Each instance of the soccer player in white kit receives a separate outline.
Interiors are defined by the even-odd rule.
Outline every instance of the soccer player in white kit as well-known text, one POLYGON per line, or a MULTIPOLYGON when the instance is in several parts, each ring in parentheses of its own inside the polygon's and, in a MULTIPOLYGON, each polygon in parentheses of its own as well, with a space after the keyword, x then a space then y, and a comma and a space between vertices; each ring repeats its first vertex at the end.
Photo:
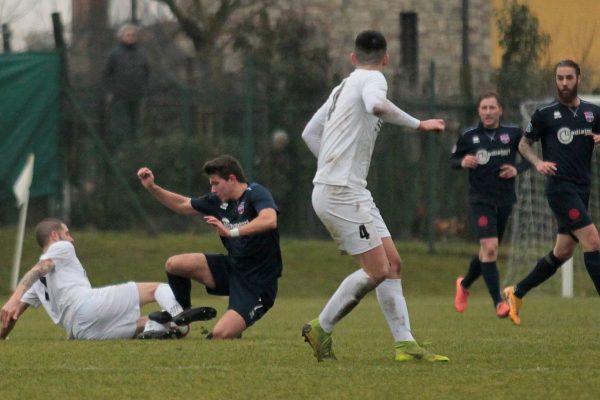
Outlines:
POLYGON ((99 288, 92 288, 85 271, 75 252, 74 241, 66 225, 58 219, 48 218, 41 221, 36 228, 36 239, 43 251, 39 262, 26 273, 17 286, 14 293, 0 311, 1 326, 0 339, 6 339, 19 317, 31 306, 36 308, 42 305, 54 323, 66 329, 69 339, 108 339, 133 338, 145 328, 144 333, 166 333, 156 338, 183 337, 189 328, 180 329, 141 318, 140 307, 155 301, 172 315, 178 315, 183 311, 168 284, 154 282, 140 283, 132 282, 99 288))
POLYGON ((318 158, 318 167, 313 182, 312 202, 314 210, 333 238, 342 252, 355 256, 361 268, 344 279, 319 316, 305 325, 302 331, 304 338, 311 346, 318 361, 335 360, 331 336, 333 326, 353 309, 367 293, 376 288, 377 297, 395 341, 396 361, 424 360, 431 361, 448 361, 447 357, 434 354, 420 347, 412 336, 407 308, 400 281, 401 259, 388 230, 368 190, 366 181, 376 138, 383 121, 424 131, 442 132, 446 126, 443 120, 435 119, 420 121, 407 114, 387 99, 387 82, 381 71, 389 61, 386 40, 381 33, 374 31, 365 31, 356 36, 354 52, 350 55, 355 70, 333 90, 326 102, 322 105, 305 127, 302 137, 311 151, 318 158))

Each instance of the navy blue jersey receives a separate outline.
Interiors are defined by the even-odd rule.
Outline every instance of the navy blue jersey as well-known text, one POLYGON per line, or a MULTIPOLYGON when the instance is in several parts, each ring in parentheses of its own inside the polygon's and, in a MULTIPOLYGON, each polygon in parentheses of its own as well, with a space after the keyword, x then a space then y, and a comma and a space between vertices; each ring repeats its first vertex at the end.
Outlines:
MULTIPOLYGON (((281 276, 282 264, 278 229, 274 229, 262 233, 232 238, 226 237, 220 237, 232 260, 233 265, 252 287, 260 287, 266 282, 271 282, 281 276)), ((232 229, 247 224, 255 218, 261 210, 269 208, 279 211, 271 194, 266 188, 257 183, 251 183, 241 197, 236 201, 224 203, 213 193, 204 196, 192 198, 191 203, 192 207, 201 213, 218 218, 227 228, 232 229)))
POLYGON ((547 180, 547 187, 550 191, 565 182, 575 183, 580 191, 589 191, 591 180, 591 161, 594 145, 591 133, 600 133, 600 108, 594 104, 581 100, 579 107, 571 108, 557 101, 536 110, 533 115, 530 123, 525 132, 525 137, 534 141, 541 140, 543 160, 557 163, 556 176, 549 176, 547 180))
POLYGON ((457 169, 461 169, 461 162, 465 155, 476 155, 478 162, 477 168, 469 169, 469 202, 496 205, 512 205, 516 201, 515 186, 515 178, 507 179, 499 177, 501 164, 509 164, 515 166, 518 172, 522 172, 529 166, 529 162, 520 162, 517 166, 516 157, 518 150, 518 144, 522 136, 522 131, 517 125, 501 122, 497 129, 487 129, 480 123, 475 127, 471 127, 462 132, 454 148, 450 159, 451 167, 457 169))

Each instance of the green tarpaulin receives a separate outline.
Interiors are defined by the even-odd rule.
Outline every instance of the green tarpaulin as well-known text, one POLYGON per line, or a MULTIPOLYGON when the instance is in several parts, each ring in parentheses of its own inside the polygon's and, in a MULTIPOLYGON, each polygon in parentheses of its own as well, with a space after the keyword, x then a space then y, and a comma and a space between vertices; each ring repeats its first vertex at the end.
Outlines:
POLYGON ((59 104, 59 55, 54 53, 16 53, 14 54, 0 54, 0 198, 6 201, 12 197, 12 186, 24 166, 28 153, 35 153, 35 163, 33 180, 30 191, 31 197, 37 197, 55 194, 60 191, 60 166, 58 158, 59 104))

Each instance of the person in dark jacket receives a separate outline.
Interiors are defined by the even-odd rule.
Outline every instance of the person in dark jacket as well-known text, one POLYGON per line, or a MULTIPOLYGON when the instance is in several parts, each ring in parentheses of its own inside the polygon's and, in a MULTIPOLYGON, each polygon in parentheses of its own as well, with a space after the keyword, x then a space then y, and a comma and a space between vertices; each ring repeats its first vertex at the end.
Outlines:
POLYGON ((103 82, 110 95, 110 121, 111 145, 115 148, 124 141, 130 138, 139 136, 142 104, 147 90, 150 74, 150 70, 147 58, 138 45, 138 27, 131 24, 125 24, 118 31, 119 44, 110 51, 103 73, 103 82))

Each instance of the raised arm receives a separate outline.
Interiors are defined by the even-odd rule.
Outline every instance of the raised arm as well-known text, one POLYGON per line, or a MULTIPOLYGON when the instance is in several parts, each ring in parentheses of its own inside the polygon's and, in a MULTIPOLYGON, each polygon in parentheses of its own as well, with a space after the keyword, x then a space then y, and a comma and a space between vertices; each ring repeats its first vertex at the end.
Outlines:
POLYGON ((2 327, 8 329, 11 322, 18 319, 23 310, 20 301, 23 295, 37 280, 46 275, 55 268, 55 264, 50 258, 45 260, 41 260, 36 264, 26 273, 17 286, 14 292, 0 311, 0 318, 2 322, 2 327))
POLYGON ((154 176, 151 170, 147 167, 143 167, 138 170, 137 174, 144 188, 149 192, 162 204, 166 207, 179 214, 192 214, 196 213, 191 204, 191 198, 167 190, 156 184, 154 176))

